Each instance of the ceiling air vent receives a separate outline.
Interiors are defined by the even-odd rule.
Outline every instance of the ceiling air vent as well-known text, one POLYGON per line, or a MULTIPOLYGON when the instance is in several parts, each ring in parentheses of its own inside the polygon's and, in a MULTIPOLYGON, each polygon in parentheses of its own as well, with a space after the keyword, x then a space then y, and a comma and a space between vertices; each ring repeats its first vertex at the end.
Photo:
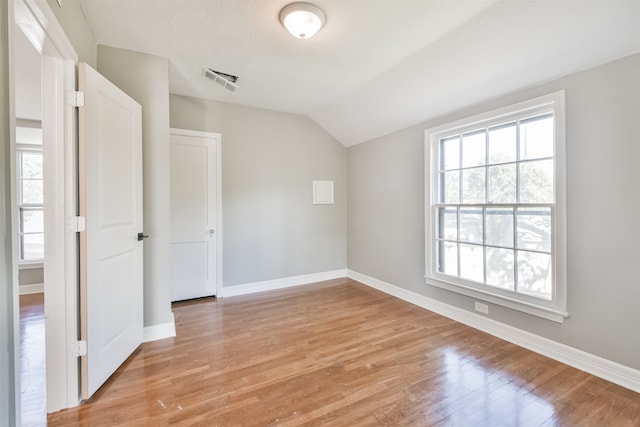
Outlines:
POLYGON ((220 85, 229 90, 233 92, 240 87, 234 83, 238 80, 238 76, 236 76, 216 71, 210 68, 203 68, 203 76, 204 76, 220 85))

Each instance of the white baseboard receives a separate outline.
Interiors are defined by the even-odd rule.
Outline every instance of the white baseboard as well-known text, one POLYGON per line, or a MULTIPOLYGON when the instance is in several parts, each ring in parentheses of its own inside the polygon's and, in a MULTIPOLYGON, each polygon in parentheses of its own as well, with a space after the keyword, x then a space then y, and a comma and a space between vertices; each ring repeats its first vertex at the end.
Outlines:
POLYGON ((173 313, 171 313, 171 321, 166 323, 144 327, 143 332, 143 342, 148 342, 176 336, 175 319, 173 313))
POLYGON ((347 277, 406 301, 502 339, 573 367, 604 379, 634 391, 640 392, 640 370, 635 369, 540 336, 513 327, 474 313, 433 299, 351 270, 347 270, 347 277))
POLYGON ((249 294, 285 288, 309 284, 317 282, 347 277, 347 269, 340 269, 338 270, 308 274, 258 282, 226 287, 222 287, 222 297, 229 297, 249 294))
POLYGON ((44 291, 44 286, 43 282, 38 284, 29 284, 19 285, 19 295, 23 295, 39 293, 43 293, 44 291))

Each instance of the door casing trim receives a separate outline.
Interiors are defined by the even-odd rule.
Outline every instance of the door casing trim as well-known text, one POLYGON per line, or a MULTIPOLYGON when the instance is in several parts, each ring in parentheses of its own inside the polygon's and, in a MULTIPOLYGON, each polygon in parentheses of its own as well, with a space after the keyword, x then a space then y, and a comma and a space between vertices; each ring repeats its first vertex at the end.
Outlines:
POLYGON ((78 338, 78 307, 77 303, 78 283, 78 253, 77 234, 67 227, 67 219, 77 214, 77 154, 76 150, 77 130, 77 115, 75 108, 65 104, 65 94, 76 89, 76 70, 78 57, 73 47, 49 6, 45 0, 12 0, 13 14, 12 31, 22 30, 42 56, 42 95, 44 147, 45 176, 44 196, 48 201, 45 210, 45 227, 48 231, 45 237, 45 304, 47 413, 75 406, 79 404, 78 372, 78 357, 69 350, 78 338))
POLYGON ((170 128, 170 135, 189 136, 199 138, 214 139, 216 143, 216 194, 216 246, 217 266, 216 289, 216 298, 222 297, 223 282, 223 256, 222 252, 223 244, 222 198, 222 135, 219 133, 189 130, 176 128, 170 128))

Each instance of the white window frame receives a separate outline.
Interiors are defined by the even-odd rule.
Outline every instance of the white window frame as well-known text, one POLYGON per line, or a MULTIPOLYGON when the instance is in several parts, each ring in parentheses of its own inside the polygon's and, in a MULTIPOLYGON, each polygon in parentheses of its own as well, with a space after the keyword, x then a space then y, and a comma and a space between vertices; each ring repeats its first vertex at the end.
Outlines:
MULTIPOLYGON (((35 209, 42 210, 44 215, 44 203, 22 203, 22 182, 23 180, 21 171, 22 167, 21 154, 26 153, 38 153, 42 158, 43 154, 42 145, 32 144, 26 144, 16 143, 16 166, 17 177, 16 181, 18 186, 16 190, 18 195, 18 203, 19 247, 19 258, 18 262, 21 269, 29 267, 36 268, 43 266, 43 258, 35 259, 24 259, 23 256, 24 250, 22 237, 24 234, 22 230, 24 229, 23 222, 23 218, 22 214, 23 210, 35 209)), ((44 229, 42 233, 34 233, 44 235, 44 229)), ((44 183, 44 176, 42 180, 44 183)))
MULTIPOLYGON (((448 290, 481 300, 561 323, 569 316, 567 309, 566 224, 566 132, 565 91, 560 91, 425 130, 425 279, 427 284, 448 290), (439 141, 449 135, 464 133, 535 115, 540 115, 551 112, 554 116, 555 133, 554 148, 554 198, 551 209, 551 225, 552 235, 551 244, 553 281, 551 301, 544 300, 498 289, 440 273, 437 270, 435 206, 438 202, 439 141)), ((492 204, 479 204, 490 208, 492 204)))

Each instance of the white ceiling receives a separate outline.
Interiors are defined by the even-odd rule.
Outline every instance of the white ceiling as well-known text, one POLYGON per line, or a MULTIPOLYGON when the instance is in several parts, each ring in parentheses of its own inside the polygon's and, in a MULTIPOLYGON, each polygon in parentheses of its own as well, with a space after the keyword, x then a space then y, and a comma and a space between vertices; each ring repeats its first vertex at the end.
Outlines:
POLYGON ((300 40, 292 38, 279 23, 278 12, 289 0, 80 0, 86 19, 98 43, 166 57, 170 62, 170 93, 307 115, 347 146, 359 143, 497 96, 611 61, 640 51, 640 1, 597 0, 511 1, 479 0, 310 0, 326 12, 327 24, 313 39, 300 40), (201 76, 203 66, 239 76, 239 90, 231 93, 201 76))

